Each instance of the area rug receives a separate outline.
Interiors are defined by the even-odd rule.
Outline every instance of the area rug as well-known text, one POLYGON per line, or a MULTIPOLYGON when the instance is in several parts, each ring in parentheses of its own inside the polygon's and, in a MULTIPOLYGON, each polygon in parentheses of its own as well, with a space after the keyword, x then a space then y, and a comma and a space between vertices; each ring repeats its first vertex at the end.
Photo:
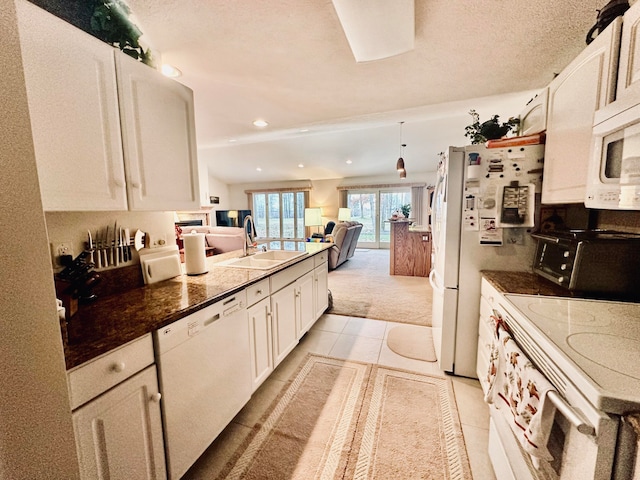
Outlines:
POLYGON ((391 321, 426 326, 431 326, 432 290, 427 277, 395 276, 389 275, 389 250, 371 249, 367 251, 356 250, 354 256, 334 270, 330 271, 328 277, 328 285, 333 297, 333 308, 327 313, 391 321))
POLYGON ((430 362, 438 361, 435 353, 431 328, 422 327, 413 325, 398 325, 390 329, 387 336, 387 345, 391 350, 397 354, 405 357, 430 362))
POLYGON ((428 376, 380 366, 313 355, 309 355, 234 455, 218 479, 369 479, 373 480, 404 479, 471 479, 470 469, 450 379, 444 377, 428 376))

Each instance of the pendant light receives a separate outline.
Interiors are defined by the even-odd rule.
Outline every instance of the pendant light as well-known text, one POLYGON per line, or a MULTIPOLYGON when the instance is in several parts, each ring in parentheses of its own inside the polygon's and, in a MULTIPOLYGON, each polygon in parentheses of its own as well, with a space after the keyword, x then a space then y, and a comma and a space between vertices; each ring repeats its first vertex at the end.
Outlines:
MULTIPOLYGON (((396 168, 397 170, 400 174, 401 178, 403 178, 402 174, 405 172, 405 164, 404 166, 403 153, 404 147, 406 147, 406 144, 402 143, 402 126, 404 122, 402 120, 400 123, 399 121, 400 127, 400 141, 401 145, 400 156, 397 161, 396 168)), ((406 177, 406 173, 405 173, 405 177, 406 177)))

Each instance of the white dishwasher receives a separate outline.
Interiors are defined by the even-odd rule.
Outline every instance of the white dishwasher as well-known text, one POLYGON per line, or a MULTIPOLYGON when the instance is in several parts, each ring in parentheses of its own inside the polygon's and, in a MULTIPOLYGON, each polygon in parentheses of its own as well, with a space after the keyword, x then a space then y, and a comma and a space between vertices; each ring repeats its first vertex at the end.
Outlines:
POLYGON ((155 332, 154 339, 156 346, 160 388, 162 395, 162 407, 166 454, 169 478, 178 479, 184 474, 247 402, 251 395, 252 386, 250 362, 249 326, 246 311, 246 293, 242 291, 194 313, 155 332))

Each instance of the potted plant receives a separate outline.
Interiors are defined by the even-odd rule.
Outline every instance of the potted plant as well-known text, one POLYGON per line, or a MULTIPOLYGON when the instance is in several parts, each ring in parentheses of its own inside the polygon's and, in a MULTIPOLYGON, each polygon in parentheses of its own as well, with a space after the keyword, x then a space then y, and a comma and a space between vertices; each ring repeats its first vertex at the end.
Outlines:
POLYGON ((411 210, 411 205, 409 204, 405 204, 400 207, 400 209, 405 218, 409 219, 409 215, 411 210))
POLYGON ((116 47, 133 58, 153 67, 153 62, 150 49, 145 50, 139 43, 139 39, 142 35, 141 31, 129 18, 131 11, 124 0, 97 0, 95 8, 91 20, 91 27, 92 31, 96 37, 116 47))
POLYGON ((506 135, 519 124, 519 119, 512 117, 506 122, 502 123, 499 122, 499 115, 495 115, 485 122, 480 123, 478 112, 472 109, 469 113, 472 117, 473 123, 465 127, 465 136, 471 138, 471 143, 476 144, 485 143, 487 140, 498 139, 506 135))

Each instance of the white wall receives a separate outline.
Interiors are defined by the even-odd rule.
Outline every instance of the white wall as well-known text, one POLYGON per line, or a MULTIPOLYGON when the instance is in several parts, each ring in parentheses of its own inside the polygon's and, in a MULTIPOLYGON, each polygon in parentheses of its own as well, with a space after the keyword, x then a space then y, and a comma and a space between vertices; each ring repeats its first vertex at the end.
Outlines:
MULTIPOLYGON (((174 212, 130 212, 124 211, 122 212, 47 212, 45 215, 50 243, 71 242, 74 257, 81 253, 87 241, 88 229, 91 233, 95 242, 97 229, 103 230, 108 226, 112 236, 114 224, 117 220, 118 227, 130 228, 130 236, 134 236, 137 229, 158 238, 163 235, 168 245, 175 245, 174 212)), ((135 249, 132 249, 134 262, 138 261, 135 249)))
POLYGON ((0 337, 0 391, 0 479, 77 479, 79 475, 67 388, 63 349, 55 302, 55 293, 44 217, 41 204, 19 45, 14 1, 8 1, 0 10, 0 28, 3 46, 0 50, 0 63, 3 67, 3 83, 0 92, 0 103, 3 113, 0 117, 0 166, 2 170, 2 186, 0 192, 0 259, 2 282, 0 326, 2 330, 0 337))

